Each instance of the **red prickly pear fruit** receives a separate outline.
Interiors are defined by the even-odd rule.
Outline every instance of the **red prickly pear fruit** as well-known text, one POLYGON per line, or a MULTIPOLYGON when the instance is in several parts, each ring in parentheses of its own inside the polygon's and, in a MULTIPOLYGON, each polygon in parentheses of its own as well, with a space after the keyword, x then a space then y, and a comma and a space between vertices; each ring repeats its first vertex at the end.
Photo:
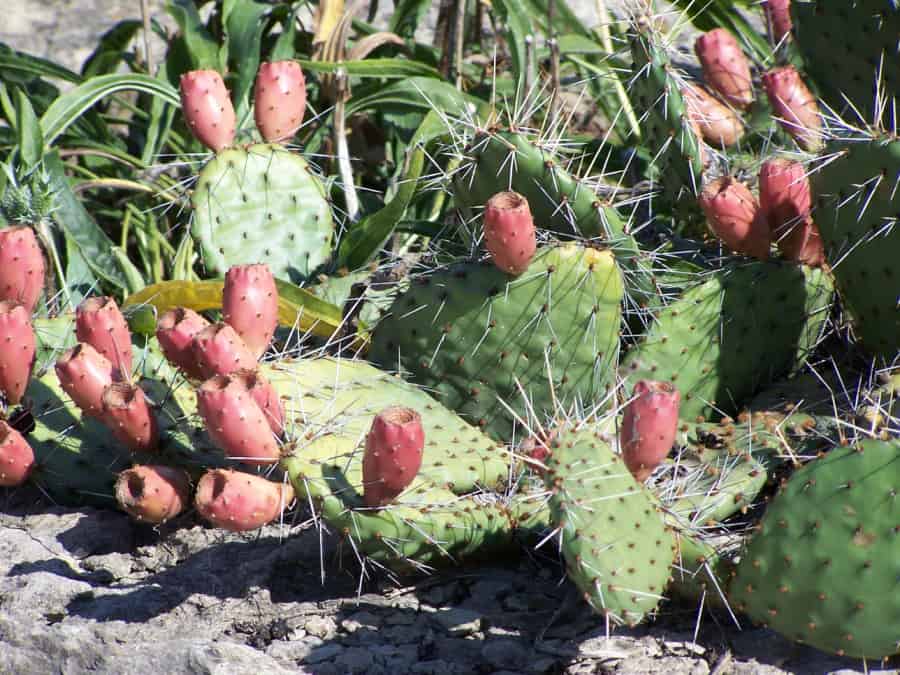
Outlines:
POLYGON ((180 85, 182 108, 185 119, 194 136, 204 145, 216 153, 233 144, 236 128, 236 118, 234 108, 220 73, 210 70, 198 70, 185 73, 181 76, 180 85))
POLYGON ((115 486, 116 499, 119 506, 137 521, 153 524, 161 524, 181 513, 190 501, 190 482, 188 474, 183 469, 161 465, 137 465, 120 473, 115 486))
POLYGON ((5 421, 0 421, 0 487, 15 487, 24 484, 29 477, 36 464, 33 449, 22 435, 5 421))
POLYGON ((87 343, 81 343, 66 351, 56 362, 55 371, 62 388, 80 410, 86 415, 98 418, 102 416, 102 399, 104 390, 113 383, 115 369, 110 361, 87 343))
POLYGON ((151 452, 156 450, 159 441, 158 424, 155 416, 142 389, 127 382, 114 382, 105 388, 101 399, 102 403, 101 420, 112 432, 116 439, 135 452, 151 452))
POLYGON ((198 411, 213 442, 220 447, 229 458, 255 465, 270 465, 279 461, 280 455, 278 446, 265 415, 241 379, 223 375, 216 375, 205 381, 197 391, 198 411))
POLYGON ((806 151, 818 151, 823 145, 821 136, 822 122, 816 100, 802 79, 798 71, 792 66, 784 66, 770 70, 762 75, 762 80, 770 104, 781 125, 797 142, 806 151))
POLYGON ((263 477, 228 469, 213 469, 206 472, 198 483, 195 498, 195 507, 200 515, 216 527, 235 532, 241 532, 257 529, 277 518, 294 498, 294 491, 291 485, 272 482, 263 477))
POLYGON ((420 468, 424 446, 424 433, 419 413, 409 408, 390 407, 381 411, 374 419, 367 437, 363 461, 364 500, 369 507, 383 506, 398 496, 413 480, 420 468))
POLYGON ((36 341, 28 310, 16 301, 1 301, 0 306, 0 392, 8 404, 18 404, 24 395, 33 370, 36 356, 36 341))
POLYGON ((686 84, 682 91, 689 119, 696 130, 706 142, 717 147, 734 145, 743 137, 745 129, 740 117, 732 110, 723 104, 701 87, 686 84))
POLYGON ((190 376, 199 380, 202 376, 193 351, 193 339, 196 334, 210 325, 209 321, 195 311, 185 308, 176 308, 167 311, 162 315, 157 323, 156 337, 167 360, 190 376))
POLYGON ((632 399, 625 405, 620 440, 623 458, 628 469, 639 482, 643 482, 664 459, 674 444, 678 423, 678 414, 680 402, 680 393, 671 383, 641 380, 634 387, 632 399))
POLYGON ((132 367, 132 351, 131 336, 127 323, 116 302, 112 297, 103 296, 90 298, 83 301, 76 311, 76 336, 80 343, 88 343, 111 362, 116 370, 114 379, 123 381, 130 378, 132 367))
POLYGON ((791 0, 763 0, 763 6, 768 27, 768 32, 775 43, 781 43, 791 32, 793 26, 790 11, 791 0))
POLYGON ((821 266, 825 260, 824 246, 817 227, 810 216, 812 205, 811 187, 805 169, 801 163, 783 159, 771 159, 762 165, 759 175, 760 207, 767 218, 776 246, 787 259, 811 266, 821 266))
POLYGON ((263 355, 273 337, 278 324, 278 292, 274 278, 268 266, 264 264, 232 266, 225 275, 222 305, 224 321, 235 330, 256 358, 263 355))
POLYGON ((20 302, 30 315, 34 311, 43 289, 45 278, 45 265, 43 255, 37 239, 31 227, 23 225, 8 227, 0 230, 0 300, 10 300, 20 302))
POLYGON ((484 215, 484 235, 485 245, 491 255, 495 265, 508 274, 520 275, 527 269, 536 251, 536 233, 533 219, 527 199, 522 195, 515 192, 501 192, 492 196, 485 206, 484 215))
POLYGON ((207 326, 194 335, 192 342, 192 351, 196 364, 197 371, 202 378, 209 378, 216 375, 227 375, 241 369, 256 369, 257 360, 240 337, 230 325, 221 322, 207 326))
POLYGON ((705 214, 711 230, 723 243, 734 251, 763 260, 769 258, 770 234, 767 222, 755 198, 746 185, 729 176, 713 180, 704 188, 699 198, 700 205, 705 214))
POLYGON ((256 124, 263 138, 268 142, 280 142, 292 137, 302 124, 305 111, 307 94, 304 74, 299 64, 294 61, 287 60, 275 62, 265 62, 259 67, 254 90, 254 113, 256 124))
POLYGON ((273 433, 277 436, 281 436, 283 432, 284 411, 282 402, 274 386, 257 371, 247 370, 240 370, 230 375, 231 379, 238 381, 241 386, 245 387, 264 415, 273 433))
POLYGON ((746 108, 753 102, 754 96, 749 62, 734 36, 724 28, 716 28, 705 33, 697 38, 694 45, 696 54, 702 66, 704 82, 732 105, 741 108, 746 108))

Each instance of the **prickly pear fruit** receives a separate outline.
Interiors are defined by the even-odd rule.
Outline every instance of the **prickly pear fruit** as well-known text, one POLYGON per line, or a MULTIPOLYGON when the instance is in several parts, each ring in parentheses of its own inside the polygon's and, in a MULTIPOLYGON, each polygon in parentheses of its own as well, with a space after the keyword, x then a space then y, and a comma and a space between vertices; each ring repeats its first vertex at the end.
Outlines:
POLYGON ((216 375, 205 381, 197 391, 198 412, 204 421, 209 436, 224 452, 226 456, 249 464, 268 465, 276 463, 280 457, 279 448, 264 414, 242 380, 224 375, 216 375))
POLYGON ((284 411, 282 402, 275 387, 257 371, 247 370, 238 370, 230 375, 231 379, 238 381, 250 394, 263 413, 273 433, 277 436, 281 436, 283 432, 284 411))
POLYGON ((83 301, 76 311, 76 336, 80 343, 88 343, 111 362, 115 369, 114 379, 125 381, 130 378, 132 367, 132 351, 131 336, 127 323, 116 302, 112 297, 93 297, 83 301))
POLYGON ((182 108, 185 119, 194 136, 207 147, 217 153, 233 143, 236 127, 235 111, 228 92, 220 74, 211 70, 198 70, 185 73, 181 76, 180 84, 182 108))
POLYGON ((29 315, 33 313, 43 290, 45 278, 45 266, 42 252, 32 228, 24 225, 8 227, 0 230, 0 301, 7 300, 17 301, 25 307, 29 315))
POLYGON ((161 524, 181 513, 190 501, 190 482, 188 474, 183 470, 176 467, 160 465, 137 465, 120 473, 115 486, 116 499, 119 506, 136 520, 153 524, 161 524))
POLYGON ((767 218, 776 246, 787 259, 813 266, 821 266, 825 260, 824 246, 817 227, 811 218, 812 198, 809 180, 802 163, 777 158, 766 161, 762 166, 759 175, 760 208, 767 218))
POLYGON ((768 225, 756 200, 746 185, 729 176, 725 176, 709 183, 702 191, 699 201, 711 229, 722 242, 734 251, 764 260, 769 258, 770 235, 768 225))
POLYGON ((769 34, 775 43, 781 43, 791 32, 793 26, 790 11, 790 0, 763 0, 763 6, 766 18, 769 34))
POLYGON ((105 388, 101 399, 102 403, 101 419, 117 439, 131 450, 137 452, 151 452, 156 450, 159 441, 158 424, 155 416, 142 389, 127 382, 114 382, 105 388))
POLYGON ((363 461, 364 500, 368 506, 377 507, 387 504, 399 495, 413 480, 420 468, 424 446, 424 433, 419 413, 409 408, 389 407, 380 412, 374 419, 367 437, 363 461))
POLYGON ((102 398, 104 390, 112 383, 115 369, 110 361, 87 343, 80 343, 67 351, 56 361, 55 370, 62 388, 80 410, 86 415, 94 417, 102 417, 102 398))
POLYGON ((230 325, 221 322, 206 327, 194 335, 192 342, 192 348, 197 370, 202 378, 208 378, 217 375, 226 375, 241 369, 255 369, 257 364, 256 359, 244 342, 230 325))
POLYGON ((695 42, 695 51, 702 67, 704 81, 730 104, 742 108, 749 106, 754 98, 749 62, 734 36, 724 28, 717 28, 700 35, 695 42))
POLYGON ((195 497, 195 505, 199 515, 217 527, 236 532, 248 531, 259 528, 275 519, 294 498, 294 491, 289 483, 280 484, 268 480, 264 477, 227 469, 211 469, 199 480, 195 497))
POLYGON ((31 447, 22 435, 5 421, 0 420, 0 487, 14 487, 24 484, 30 475, 35 465, 35 456, 31 447))
POLYGON ((667 455, 674 443, 677 430, 680 399, 680 393, 671 383, 646 380, 636 382, 633 391, 633 395, 624 408, 620 439, 621 449, 624 461, 629 470, 639 482, 645 481, 667 455))
POLYGON ((36 351, 36 341, 28 310, 16 301, 1 301, 0 306, 0 393, 8 404, 19 404, 25 392, 34 367, 36 351))
POLYGON ((491 197, 485 206, 484 215, 484 236, 485 244, 496 266, 508 274, 519 275, 527 269, 536 251, 536 232, 528 201, 523 195, 515 192, 500 192, 491 197))
POLYGON ((271 341, 278 324, 278 293, 274 278, 268 266, 264 264, 232 266, 225 275, 222 310, 224 321, 232 327, 256 358, 262 356, 271 341))
POLYGON ((157 322, 156 337, 165 356, 172 364, 179 368, 190 377, 199 379, 203 376, 198 366, 192 347, 194 336, 202 330, 210 325, 209 321, 195 311, 185 308, 177 308, 166 311, 157 322))
POLYGON ((743 123, 738 115, 711 95, 701 87, 687 84, 683 87, 682 92, 689 120, 697 133, 702 137, 705 142, 716 147, 731 146, 738 142, 744 134, 745 129, 743 123))
POLYGON ((304 74, 299 64, 294 61, 287 60, 275 62, 265 62, 259 67, 254 90, 254 113, 256 124, 263 138, 268 142, 280 142, 292 137, 302 124, 306 103, 306 86, 304 74))
POLYGON ((783 66, 768 71, 761 76, 769 101, 774 113, 779 118, 779 123, 797 142, 806 151, 818 151, 823 145, 821 136, 822 122, 816 100, 802 79, 798 71, 792 66, 783 66))

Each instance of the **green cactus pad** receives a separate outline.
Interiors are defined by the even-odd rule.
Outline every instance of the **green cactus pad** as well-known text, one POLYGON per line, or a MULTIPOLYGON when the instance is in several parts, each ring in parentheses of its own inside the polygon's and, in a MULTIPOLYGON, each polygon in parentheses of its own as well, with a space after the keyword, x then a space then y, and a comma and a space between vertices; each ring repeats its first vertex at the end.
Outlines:
POLYGON ((676 547, 673 533, 665 526, 662 515, 650 493, 637 483, 620 458, 603 438, 588 430, 561 429, 553 442, 545 481, 552 492, 550 507, 554 525, 559 528, 563 555, 569 576, 594 610, 606 616, 610 623, 636 625, 657 607, 669 577, 676 547))
POLYGON ((859 338, 869 350, 890 359, 896 356, 900 348, 900 274, 897 267, 900 254, 900 139, 886 136, 865 142, 855 139, 831 142, 823 152, 829 161, 811 176, 816 203, 813 215, 823 237, 828 261, 835 279, 842 306, 849 314, 859 338))
POLYGON ((894 0, 846 0, 838 3, 833 0, 795 0, 791 5, 794 39, 804 56, 805 68, 820 87, 827 102, 834 110, 841 111, 851 105, 856 109, 847 111, 852 123, 858 123, 857 110, 866 122, 871 122, 876 107, 876 81, 880 64, 883 77, 881 97, 884 102, 900 97, 900 40, 900 5, 894 0))
POLYGON ((573 244, 541 248, 525 273, 513 279, 489 263, 461 263, 413 281, 411 288, 397 299, 385 319, 375 328, 369 357, 387 369, 401 368, 411 373, 412 380, 432 390, 438 400, 497 438, 507 439, 514 423, 506 405, 527 421, 529 408, 523 399, 523 391, 537 415, 555 414, 557 400, 566 405, 579 399, 589 405, 597 402, 609 386, 617 358, 623 282, 612 253, 573 244))
POLYGON ((833 653, 876 659, 900 652, 900 557, 898 553, 898 525, 897 478, 900 473, 900 443, 866 440, 857 447, 837 448, 796 472, 769 505, 758 532, 752 537, 742 557, 730 590, 732 600, 755 621, 763 623, 787 637, 833 653))
POLYGON ((208 268, 223 276, 232 265, 266 263, 274 275, 297 283, 305 279, 330 256, 334 227, 331 210, 323 187, 303 158, 278 145, 259 144, 245 148, 234 148, 219 153, 201 172, 192 196, 194 212, 192 234, 200 243, 204 261, 208 268))
POLYGON ((830 310, 833 294, 830 279, 822 270, 773 261, 750 263, 718 270, 660 312, 645 338, 625 356, 619 371, 629 391, 639 379, 671 381, 681 392, 680 417, 690 420, 699 417, 711 419, 722 414, 735 414, 759 388, 800 367, 820 338, 830 310))

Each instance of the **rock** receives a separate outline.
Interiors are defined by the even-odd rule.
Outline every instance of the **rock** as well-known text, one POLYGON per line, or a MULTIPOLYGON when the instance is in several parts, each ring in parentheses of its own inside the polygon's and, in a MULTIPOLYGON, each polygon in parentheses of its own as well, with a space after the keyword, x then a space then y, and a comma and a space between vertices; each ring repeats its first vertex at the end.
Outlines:
POLYGON ((344 672, 353 674, 371 672, 371 667, 374 661, 373 656, 368 650, 361 648, 354 647, 345 649, 333 662, 344 672))
POLYGON ((318 616, 313 616, 306 621, 304 628, 308 634, 323 639, 329 639, 335 635, 337 631, 336 624, 334 620, 328 617, 318 616))
POLYGON ((645 656, 639 656, 621 661, 614 672, 618 675, 656 675, 661 672, 670 675, 709 675, 709 666, 706 661, 699 659, 690 659, 675 657, 666 657, 656 658, 645 656))
POLYGON ((449 634, 455 636, 463 636, 475 633, 481 630, 481 625, 482 615, 478 612, 472 610, 457 608, 441 610, 431 615, 435 622, 440 626, 449 634))
POLYGON ((515 669, 524 667, 528 663, 530 656, 530 650, 519 641, 508 639, 495 639, 487 642, 481 650, 481 657, 496 669, 515 669))

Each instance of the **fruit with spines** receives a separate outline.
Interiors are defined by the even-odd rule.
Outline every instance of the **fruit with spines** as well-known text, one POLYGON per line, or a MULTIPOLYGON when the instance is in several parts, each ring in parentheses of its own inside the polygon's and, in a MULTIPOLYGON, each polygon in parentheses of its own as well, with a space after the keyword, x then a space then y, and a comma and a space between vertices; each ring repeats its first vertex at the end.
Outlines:
POLYGON ((278 292, 274 277, 266 264, 236 265, 229 269, 225 276, 222 302, 223 320, 231 326, 256 358, 261 357, 270 344, 278 324, 278 292))
POLYGON ((28 310, 16 301, 0 301, 0 393, 7 404, 15 405, 21 401, 27 389, 34 367, 36 356, 36 339, 28 310))
POLYGON ((365 503, 371 507, 380 507, 390 503, 408 487, 415 477, 421 465, 425 437, 420 414, 409 408, 394 406, 381 411, 375 417, 366 439, 362 470, 365 503))
POLYGON ((170 363, 180 369, 189 377, 197 379, 202 377, 193 348, 193 339, 196 334, 210 325, 209 321, 201 315, 191 309, 180 307, 166 311, 159 319, 157 325, 156 336, 164 355, 170 363))
POLYGON ((791 15, 791 0, 763 0, 763 7, 765 14, 769 35, 776 44, 780 44, 790 35, 793 26, 791 15))
POLYGON ((305 111, 307 95, 305 79, 301 66, 296 61, 285 60, 274 62, 265 62, 259 67, 254 90, 254 114, 256 125, 264 140, 268 142, 282 142, 292 137, 302 124, 305 111))
POLYGON ((699 36, 695 42, 694 48, 701 65, 705 82, 730 104, 740 108, 746 108, 753 102, 754 96, 749 61, 734 37, 726 28, 715 28, 699 36))
POLYGON ((216 375, 227 375, 241 369, 255 369, 257 365, 257 360, 234 329, 228 323, 221 322, 214 324, 210 324, 193 335, 191 348, 196 366, 196 372, 203 378, 209 378, 216 375))
POLYGON ((232 144, 236 130, 236 120, 235 111, 228 92, 220 74, 212 70, 196 70, 182 74, 180 80, 180 91, 183 114, 190 130, 200 142, 214 152, 218 153, 232 144))
POLYGON ((24 305, 29 315, 33 313, 43 290, 45 279, 45 266, 43 254, 33 229, 25 224, 0 229, 0 301, 14 301, 24 305))
POLYGON ((120 473, 115 486, 116 501, 121 508, 137 521, 152 524, 162 524, 181 513, 190 502, 190 479, 187 472, 177 467, 162 465, 145 464, 135 466, 120 473))
POLYGON ((294 498, 294 491, 289 483, 276 483, 263 477, 228 469, 214 469, 205 473, 198 483, 195 498, 195 505, 200 516, 216 527, 235 532, 242 532, 257 529, 277 518, 294 498))
POLYGON ((668 454, 674 444, 677 430, 680 399, 680 392, 669 382, 661 382, 649 380, 640 380, 634 385, 632 396, 625 405, 619 437, 622 456, 628 469, 639 483, 645 481, 668 454))
POLYGON ((760 207, 768 222, 772 237, 777 247, 787 259, 813 266, 820 266, 825 260, 824 247, 817 227, 810 216, 812 205, 811 187, 802 163, 777 158, 764 161, 759 173, 759 185, 760 207))
POLYGON ((699 203, 706 216, 708 225, 715 235, 728 247, 734 251, 762 260, 769 259, 770 235, 768 224, 756 200, 747 185, 730 176, 725 176, 711 182, 705 186, 699 198, 699 203))
POLYGON ((271 382, 265 378, 259 370, 242 369, 230 374, 229 377, 237 382, 248 391, 253 399, 264 415, 270 428, 275 435, 280 437, 284 431, 284 407, 278 392, 271 382))
POLYGON ((537 246, 534 222, 527 199, 521 194, 511 191, 496 193, 485 205, 483 220, 484 224, 484 241, 494 263, 500 269, 512 275, 519 275, 527 269, 534 255, 537 246))
POLYGON ((711 95, 703 88, 689 83, 685 83, 682 92, 686 108, 691 124, 707 143, 715 147, 726 147, 736 144, 744 134, 744 126, 739 116, 732 110, 711 95))
POLYGON ((115 379, 125 381, 130 379, 133 362, 133 354, 130 331, 127 323, 114 298, 106 296, 86 298, 76 310, 75 334, 79 342, 90 344, 93 348, 111 362, 115 370, 115 379))
POLYGON ((0 487, 14 487, 22 485, 27 481, 35 466, 35 458, 33 450, 23 435, 4 420, 0 420, 0 487))
POLYGON ((110 361, 87 343, 80 343, 62 354, 56 361, 55 371, 61 387, 83 413, 88 416, 97 417, 102 416, 102 398, 104 390, 113 382, 115 369, 110 361))
POLYGON ((771 69, 762 75, 762 80, 769 103, 782 128, 793 137, 800 147, 808 151, 816 151, 822 148, 822 121, 818 105, 815 98, 794 66, 789 65, 771 69))
POLYGON ((113 382, 104 389, 101 400, 102 405, 101 420, 111 431, 113 436, 133 452, 152 452, 157 449, 159 441, 158 423, 155 415, 144 392, 139 386, 126 382, 113 382))

